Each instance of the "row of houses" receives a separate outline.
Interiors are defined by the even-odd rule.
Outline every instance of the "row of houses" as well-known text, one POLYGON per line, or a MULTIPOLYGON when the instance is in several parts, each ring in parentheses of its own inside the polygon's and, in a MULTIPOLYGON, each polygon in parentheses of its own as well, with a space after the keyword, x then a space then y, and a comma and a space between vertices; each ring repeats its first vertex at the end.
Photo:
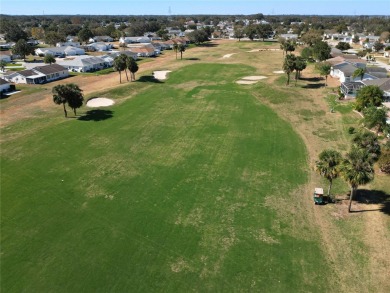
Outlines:
POLYGON ((331 64, 331 68, 330 75, 334 78, 339 79, 341 84, 340 87, 341 91, 345 97, 354 98, 359 89, 365 86, 372 85, 376 85, 383 90, 385 99, 390 99, 390 78, 387 77, 387 73, 385 68, 374 66, 368 66, 366 61, 354 55, 342 55, 327 60, 327 62, 331 64), (353 76, 355 71, 360 68, 365 70, 363 76, 353 76))

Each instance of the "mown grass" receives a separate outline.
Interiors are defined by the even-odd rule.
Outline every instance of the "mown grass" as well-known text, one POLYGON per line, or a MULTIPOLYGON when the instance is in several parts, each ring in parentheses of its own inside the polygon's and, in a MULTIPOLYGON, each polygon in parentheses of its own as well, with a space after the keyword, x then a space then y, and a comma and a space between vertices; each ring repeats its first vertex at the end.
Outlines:
MULTIPOLYGON (((56 119, 29 133, 29 123, 18 126, 26 135, 3 142, 1 161, 2 202, 1 209, 2 235, 1 287, 3 292, 95 292, 208 291, 323 292, 331 288, 331 273, 321 249, 317 234, 304 215, 296 212, 300 186, 307 181, 307 158, 304 144, 290 126, 251 94, 251 89, 234 84, 240 77, 253 74, 254 68, 240 65, 196 64, 171 73, 165 83, 140 83, 139 93, 131 99, 109 108, 90 111, 78 119, 56 119)), ((264 84, 259 84, 257 89, 275 99, 282 98, 264 84)), ((126 86, 105 93, 118 97, 129 93, 126 86)))

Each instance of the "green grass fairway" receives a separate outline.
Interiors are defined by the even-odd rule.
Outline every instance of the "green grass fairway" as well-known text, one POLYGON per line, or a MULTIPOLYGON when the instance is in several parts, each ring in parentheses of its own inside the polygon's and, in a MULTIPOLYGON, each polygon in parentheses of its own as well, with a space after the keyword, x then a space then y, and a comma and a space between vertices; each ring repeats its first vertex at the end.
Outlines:
POLYGON ((254 87, 237 85, 235 80, 255 73, 253 68, 241 65, 195 64, 171 73, 166 81, 161 83, 144 82, 138 95, 114 106, 91 112, 81 120, 61 118, 62 110, 58 106, 58 117, 47 119, 47 124, 29 131, 29 122, 4 131, 7 138, 16 129, 27 134, 2 142, 1 171, 1 249, 1 292, 227 292, 247 291, 268 292, 328 292, 332 282, 329 266, 321 250, 318 234, 306 220, 304 213, 297 212, 297 197, 303 196, 298 190, 307 180, 307 162, 305 146, 292 127, 250 94, 254 87))

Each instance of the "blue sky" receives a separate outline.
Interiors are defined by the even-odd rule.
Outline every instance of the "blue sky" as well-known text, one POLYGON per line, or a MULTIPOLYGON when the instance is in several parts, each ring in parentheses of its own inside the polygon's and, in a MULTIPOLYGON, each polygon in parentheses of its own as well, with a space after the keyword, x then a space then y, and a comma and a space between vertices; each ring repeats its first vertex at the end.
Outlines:
POLYGON ((390 0, 269 0, 212 0, 210 1, 202 0, 133 0, 27 0, 0 0, 0 14, 18 15, 67 14, 72 15, 76 14, 97 15, 168 15, 169 10, 174 14, 184 14, 188 15, 195 14, 249 14, 262 13, 266 15, 279 14, 292 14, 341 15, 390 15, 390 0))

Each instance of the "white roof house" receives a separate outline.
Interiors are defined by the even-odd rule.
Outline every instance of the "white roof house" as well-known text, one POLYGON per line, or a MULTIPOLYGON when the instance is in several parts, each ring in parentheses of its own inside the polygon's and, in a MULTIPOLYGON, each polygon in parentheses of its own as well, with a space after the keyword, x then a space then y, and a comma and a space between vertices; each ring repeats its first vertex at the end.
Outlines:
POLYGON ((285 39, 288 40, 292 40, 290 39, 294 40, 298 39, 298 34, 281 34, 280 37, 285 39))
POLYGON ((107 51, 111 50, 113 46, 109 43, 99 42, 95 42, 97 43, 92 43, 87 45, 88 49, 88 50, 92 51, 96 51, 100 52, 107 51))
POLYGON ((106 68, 110 66, 109 62, 100 57, 95 57, 84 55, 86 56, 75 56, 71 58, 62 59, 57 61, 57 64, 59 64, 65 67, 70 71, 77 72, 89 72, 99 70, 106 68))
POLYGON ((69 46, 76 47, 80 47, 81 43, 80 45, 80 42, 67 41, 68 42, 60 42, 56 44, 56 47, 64 47, 69 46))
POLYGON ((48 54, 52 55, 56 57, 73 56, 78 55, 82 55, 86 54, 84 49, 70 46, 65 46, 67 47, 61 47, 43 48, 39 48, 35 50, 35 54, 38 55, 48 55, 48 54))
POLYGON ((123 43, 127 44, 134 43, 151 43, 151 39, 148 37, 142 36, 138 36, 140 37, 122 37, 119 39, 119 43, 123 44, 123 43))

